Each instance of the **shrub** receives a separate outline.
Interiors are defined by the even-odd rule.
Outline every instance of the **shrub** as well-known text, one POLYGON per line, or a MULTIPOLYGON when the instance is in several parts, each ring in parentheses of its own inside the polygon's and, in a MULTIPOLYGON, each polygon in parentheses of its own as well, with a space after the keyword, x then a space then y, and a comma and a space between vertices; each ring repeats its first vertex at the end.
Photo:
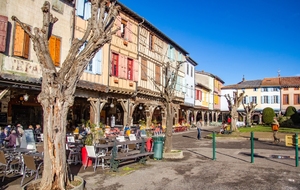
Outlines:
POLYGON ((297 112, 296 108, 292 106, 288 106, 285 113, 286 114, 284 115, 289 117, 295 114, 296 112, 297 114, 297 112))
POLYGON ((297 112, 295 113, 291 116, 291 120, 292 120, 294 124, 296 124, 300 123, 300 117, 298 113, 297 112))
POLYGON ((275 113, 273 109, 269 107, 265 108, 263 110, 263 121, 264 123, 269 125, 270 124, 273 122, 273 119, 275 115, 275 113))
POLYGON ((293 128, 293 121, 290 119, 286 119, 288 120, 284 120, 284 121, 280 123, 280 127, 291 128, 293 128))

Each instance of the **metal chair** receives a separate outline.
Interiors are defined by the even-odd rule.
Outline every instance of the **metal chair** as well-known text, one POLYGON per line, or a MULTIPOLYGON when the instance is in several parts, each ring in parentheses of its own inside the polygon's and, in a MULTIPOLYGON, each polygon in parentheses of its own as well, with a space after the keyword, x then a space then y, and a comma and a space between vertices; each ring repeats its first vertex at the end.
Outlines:
POLYGON ((2 183, 3 182, 5 178, 7 173, 11 173, 12 171, 11 165, 12 167, 12 165, 16 165, 19 164, 19 160, 14 158, 15 157, 9 157, 11 156, 6 157, 3 151, 0 151, 0 166, 5 166, 4 174, 2 179, 2 183), (9 172, 8 170, 9 168, 9 172))
POLYGON ((24 154, 23 156, 24 166, 23 176, 21 181, 21 185, 22 187, 23 183, 25 177, 28 171, 29 173, 30 171, 30 176, 32 176, 35 172, 35 181, 39 176, 39 172, 41 165, 42 167, 43 162, 37 163, 34 158, 33 156, 24 154))
POLYGON ((73 147, 69 147, 67 143, 66 146, 67 148, 65 149, 69 150, 67 162, 69 163, 67 164, 73 164, 78 165, 76 164, 81 163, 81 148, 79 146, 73 147))
POLYGON ((105 151, 104 149, 100 150, 97 154, 94 146, 85 146, 87 152, 87 156, 86 163, 84 167, 84 171, 85 170, 88 164, 89 159, 91 158, 95 160, 94 164, 93 168, 94 166, 94 171, 96 170, 97 166, 101 166, 103 170, 105 166, 104 165, 104 158, 106 155, 105 151), (102 164, 100 165, 100 162, 102 162, 102 164))

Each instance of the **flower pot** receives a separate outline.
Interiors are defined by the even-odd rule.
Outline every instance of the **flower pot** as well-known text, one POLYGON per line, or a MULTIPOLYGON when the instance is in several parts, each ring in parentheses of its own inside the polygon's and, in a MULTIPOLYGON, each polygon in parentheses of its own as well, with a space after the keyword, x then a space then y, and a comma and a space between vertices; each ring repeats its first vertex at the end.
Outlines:
POLYGON ((72 185, 72 183, 69 185, 74 188, 71 189, 73 190, 83 190, 84 188, 84 179, 82 177, 78 176, 74 176, 74 181, 80 181, 81 183, 80 184, 76 186, 72 185))
POLYGON ((89 159, 87 164, 87 152, 85 147, 82 147, 81 152, 81 154, 82 162, 83 166, 89 167, 87 166, 92 166, 92 161, 93 160, 89 159))

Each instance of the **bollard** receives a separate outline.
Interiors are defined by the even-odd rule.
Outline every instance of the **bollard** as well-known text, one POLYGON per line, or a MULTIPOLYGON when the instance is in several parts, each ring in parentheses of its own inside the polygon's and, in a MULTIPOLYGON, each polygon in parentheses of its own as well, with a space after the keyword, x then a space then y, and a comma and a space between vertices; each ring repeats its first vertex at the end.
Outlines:
POLYGON ((212 135, 213 139, 213 156, 212 160, 216 160, 216 144, 215 137, 215 133, 214 131, 212 135))
POLYGON ((252 130, 251 135, 251 163, 254 163, 254 134, 252 130))
POLYGON ((299 134, 295 133, 295 167, 298 167, 299 163, 298 148, 298 135, 299 134))

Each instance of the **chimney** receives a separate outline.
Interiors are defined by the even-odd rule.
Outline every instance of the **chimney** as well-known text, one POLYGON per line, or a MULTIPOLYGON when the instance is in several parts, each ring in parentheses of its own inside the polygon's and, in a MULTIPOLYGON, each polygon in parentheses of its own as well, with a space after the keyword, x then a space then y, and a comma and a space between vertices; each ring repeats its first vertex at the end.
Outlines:
POLYGON ((243 74, 242 82, 246 81, 245 80, 245 78, 243 74))

